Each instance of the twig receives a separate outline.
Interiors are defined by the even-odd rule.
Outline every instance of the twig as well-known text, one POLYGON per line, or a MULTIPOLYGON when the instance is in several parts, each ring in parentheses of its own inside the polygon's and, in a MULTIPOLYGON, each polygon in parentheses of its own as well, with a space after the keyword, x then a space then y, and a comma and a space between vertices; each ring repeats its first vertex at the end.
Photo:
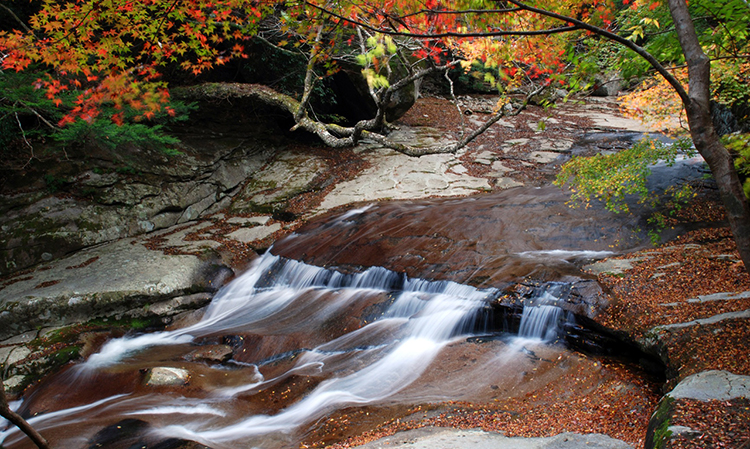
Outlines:
POLYGON ((462 110, 457 99, 455 95, 454 88, 454 84, 452 80, 449 75, 449 69, 445 69, 444 76, 447 81, 448 81, 450 89, 450 97, 458 112, 461 120, 461 136, 463 137, 465 133, 465 122, 462 110))
POLYGON ((22 21, 20 19, 10 8, 2 4, 0 4, 0 6, 8 12, 24 29, 27 33, 32 34, 33 34, 33 31, 22 21))
POLYGON ((23 139, 26 144, 30 149, 31 156, 27 162, 23 165, 22 169, 24 169, 30 164, 32 160, 36 158, 34 154, 34 149, 30 142, 27 140, 26 135, 17 112, 15 112, 14 115, 16 119, 18 125, 23 139))
POLYGON ((41 121, 50 128, 55 131, 59 130, 60 129, 51 123, 35 110, 27 105, 23 105, 26 106, 28 110, 38 117, 40 121, 41 121))

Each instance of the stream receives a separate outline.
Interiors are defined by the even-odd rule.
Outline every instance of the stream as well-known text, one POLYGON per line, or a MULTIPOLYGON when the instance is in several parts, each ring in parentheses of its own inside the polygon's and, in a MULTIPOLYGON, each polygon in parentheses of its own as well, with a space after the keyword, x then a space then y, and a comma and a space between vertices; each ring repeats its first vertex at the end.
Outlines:
MULTIPOLYGON (((579 269, 583 263, 648 244, 635 217, 610 215, 599 209, 571 209, 564 203, 569 198, 559 188, 523 188, 466 198, 375 203, 318 218, 295 234, 278 242, 243 273, 219 291, 198 321, 182 328, 111 339, 81 363, 68 367, 34 388, 16 407, 56 448, 147 447, 174 439, 196 441, 213 448, 294 448, 313 435, 333 441, 370 428, 415 406, 446 401, 486 402, 525 395, 555 383, 571 373, 585 373, 593 379, 607 378, 597 361, 568 348, 563 338, 579 317, 596 314, 597 303, 569 306, 571 286, 582 281, 594 282, 579 269), (156 367, 187 369, 190 380, 175 386, 149 386, 143 379, 156 367), (339 434, 325 430, 326 422, 355 410, 361 418, 339 434), (227 348, 232 354, 225 362, 194 357, 196 349, 227 348), (508 296, 523 286, 523 302, 508 296)), ((0 444, 9 449, 33 447, 16 429, 0 427, 0 444)))

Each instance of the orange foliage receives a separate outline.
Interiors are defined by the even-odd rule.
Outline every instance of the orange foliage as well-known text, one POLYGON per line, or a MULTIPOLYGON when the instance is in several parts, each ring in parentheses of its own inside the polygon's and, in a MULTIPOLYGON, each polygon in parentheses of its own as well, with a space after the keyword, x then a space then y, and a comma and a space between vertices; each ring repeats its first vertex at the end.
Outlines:
MULTIPOLYGON (((77 94, 76 105, 60 123, 64 124, 79 119, 90 120, 96 117, 103 102, 129 106, 141 112, 141 117, 147 118, 162 109, 168 96, 165 83, 160 78, 162 67, 175 64, 195 76, 235 58, 247 57, 244 44, 259 32, 260 21, 274 13, 278 28, 271 31, 301 49, 318 46, 314 30, 324 27, 330 35, 325 50, 314 50, 316 61, 325 61, 357 32, 396 34, 408 35, 418 46, 414 51, 414 57, 430 59, 439 64, 455 57, 478 62, 510 80, 530 79, 548 82, 567 68, 564 57, 571 38, 548 32, 568 25, 562 21, 516 7, 500 8, 498 2, 487 0, 346 0, 333 3, 327 0, 291 1, 277 0, 128 0, 72 0, 61 2, 43 1, 40 11, 29 19, 29 31, 0 31, 0 69, 20 71, 33 67, 48 74, 36 83, 54 99, 64 89, 77 94)), ((606 28, 613 22, 614 0, 554 0, 544 4, 548 10, 606 28)), ((123 118, 119 114, 112 119, 118 123, 123 118)))
MULTIPOLYGON (((670 84, 660 75, 655 76, 643 82, 641 86, 635 91, 618 98, 625 115, 631 118, 637 119, 657 130, 662 130, 674 133, 679 133, 687 130, 687 121, 682 101, 670 84)), ((682 83, 687 91, 688 70, 684 68, 673 71, 676 78, 682 83)))

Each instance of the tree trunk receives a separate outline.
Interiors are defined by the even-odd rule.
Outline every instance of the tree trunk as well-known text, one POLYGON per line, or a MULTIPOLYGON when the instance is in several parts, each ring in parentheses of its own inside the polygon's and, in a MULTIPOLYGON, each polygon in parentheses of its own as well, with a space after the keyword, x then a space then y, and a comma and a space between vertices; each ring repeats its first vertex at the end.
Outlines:
POLYGON ((712 122, 710 106, 710 62, 700 46, 685 0, 669 0, 668 2, 682 50, 685 56, 688 68, 689 80, 688 100, 685 105, 691 136, 696 149, 706 161, 717 183, 727 214, 729 223, 746 270, 750 273, 750 203, 746 198, 731 155, 721 142, 712 122))

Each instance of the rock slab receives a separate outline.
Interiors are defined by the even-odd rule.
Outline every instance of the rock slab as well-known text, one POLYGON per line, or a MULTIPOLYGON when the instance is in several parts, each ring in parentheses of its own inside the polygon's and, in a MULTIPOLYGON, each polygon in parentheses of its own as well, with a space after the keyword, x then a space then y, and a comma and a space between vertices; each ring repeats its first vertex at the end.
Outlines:
POLYGON ((417 449, 454 449, 458 448, 489 449, 576 449, 584 447, 588 449, 633 449, 628 443, 600 434, 593 434, 583 435, 572 433, 564 433, 553 437, 543 438, 533 438, 507 437, 500 433, 471 430, 461 430, 438 428, 423 428, 414 430, 403 432, 368 443, 359 447, 363 449, 398 449, 402 448, 417 449))
MULTIPOLYGON (((183 295, 214 290, 216 285, 214 278, 225 268, 217 261, 205 260, 193 255, 167 255, 162 252, 149 249, 140 243, 125 239, 84 250, 48 266, 42 266, 0 290, 0 341, 33 329, 39 326, 58 326, 87 321, 94 318, 133 314, 128 311, 146 308, 159 302, 183 295)), ((189 306, 196 301, 183 301, 189 306)))
POLYGON ((680 382, 668 395, 675 399, 693 399, 702 401, 719 400, 724 401, 739 398, 750 398, 750 376, 736 375, 726 371, 712 370, 702 372, 689 376, 680 382))

